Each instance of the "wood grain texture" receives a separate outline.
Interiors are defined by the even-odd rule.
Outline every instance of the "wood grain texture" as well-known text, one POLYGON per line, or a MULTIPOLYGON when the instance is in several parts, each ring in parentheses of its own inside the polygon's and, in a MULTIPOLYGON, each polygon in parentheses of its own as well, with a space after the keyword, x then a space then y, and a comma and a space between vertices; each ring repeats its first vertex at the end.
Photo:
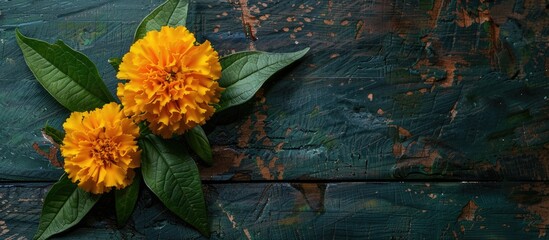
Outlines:
MULTIPOLYGON (((211 226, 212 239, 445 239, 530 239, 547 237, 549 193, 547 183, 513 183, 507 184, 489 183, 372 183, 347 182, 343 183, 296 183, 208 184, 204 186, 206 195, 211 226)), ((117 228, 113 211, 109 206, 113 198, 105 197, 79 225, 60 237, 64 238, 119 239, 198 239, 202 237, 168 211, 153 194, 142 190, 136 209, 125 228, 117 228)), ((49 184, 26 183, 22 184, 1 184, 0 189, 0 237, 6 239, 30 238, 37 226, 42 200, 49 184)))
MULTIPOLYGON (((209 39, 222 54, 249 49, 272 51, 292 51, 311 46, 311 52, 299 63, 273 78, 251 103, 236 110, 244 116, 220 116, 213 120, 218 127, 207 126, 211 141, 217 151, 214 169, 204 169, 203 179, 219 180, 238 179, 422 179, 547 180, 549 171, 548 76, 547 70, 548 14, 542 1, 469 2, 436 0, 411 3, 404 1, 300 1, 292 2, 202 1, 191 4, 189 26, 200 40, 209 39)), ((161 1, 100 1, 95 3, 60 1, 49 4, 18 1, 2 4, 1 42, 1 121, 8 124, 1 131, 2 142, 0 147, 2 179, 56 179, 60 173, 32 148, 34 142, 45 152, 50 147, 40 138, 39 129, 46 122, 59 127, 69 113, 52 100, 33 78, 15 44, 13 31, 17 26, 26 35, 46 40, 63 39, 71 46, 88 54, 113 92, 116 84, 115 74, 106 61, 109 57, 121 56, 127 51, 135 27, 141 18, 161 1)))
MULTIPOLYGON (((549 225, 549 71, 549 18, 547 0, 482 1, 478 0, 360 0, 356 1, 306 0, 292 1, 204 0, 191 2, 188 25, 200 41, 210 40, 221 55, 243 50, 292 51, 312 47, 306 57, 271 79, 249 103, 219 115, 204 127, 213 146, 214 166, 201 168, 214 239, 315 239, 332 238, 387 239, 521 239, 548 238, 546 231, 549 225)), ((129 49, 138 22, 163 1, 158 0, 40 1, 3 1, 0 6, 0 139, 0 210, 0 239, 30 238, 36 229, 43 199, 48 188, 63 172, 49 162, 61 158, 56 147, 41 136, 40 128, 46 124, 59 128, 69 114, 44 91, 29 71, 15 42, 14 31, 18 27, 24 35, 52 42, 60 38, 70 46, 89 55, 113 94, 117 83, 114 71, 106 59, 121 56, 129 49)), ((116 228, 112 198, 106 197, 83 222, 69 233, 84 238, 177 238, 194 239, 202 237, 166 210, 152 194, 142 190, 138 206, 125 228, 116 228)))

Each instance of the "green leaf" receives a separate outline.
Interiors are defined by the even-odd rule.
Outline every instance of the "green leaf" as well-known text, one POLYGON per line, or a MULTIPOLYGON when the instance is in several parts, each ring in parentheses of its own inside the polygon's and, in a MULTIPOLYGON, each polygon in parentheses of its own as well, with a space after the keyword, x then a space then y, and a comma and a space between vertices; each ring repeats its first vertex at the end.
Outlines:
POLYGON ((145 17, 139 25, 135 33, 134 42, 144 37, 148 31, 155 30, 160 30, 162 26, 185 26, 186 22, 189 0, 168 0, 162 4, 145 17))
POLYGON ((119 65, 121 64, 121 60, 122 59, 113 57, 108 59, 108 63, 113 67, 116 72, 120 71, 119 70, 119 65))
POLYGON ((186 132, 184 136, 188 144, 193 151, 207 164, 211 166, 212 164, 212 153, 210 144, 206 135, 202 128, 199 126, 197 126, 186 132))
POLYGON ((161 139, 151 133, 141 139, 140 144, 143 150, 142 167, 142 172, 143 178, 147 186, 156 194, 166 207, 186 222, 193 226, 205 236, 210 235, 205 202, 201 186, 198 168, 189 154, 181 144, 173 141, 161 139))
POLYGON ((46 239, 53 235, 64 231, 77 224, 91 209, 99 199, 101 195, 96 195, 86 192, 78 187, 64 174, 58 182, 54 184, 48 193, 44 201, 43 207, 40 219, 39 227, 34 239, 46 239))
POLYGON ((85 55, 70 48, 61 41, 58 41, 54 44, 50 44, 40 40, 25 37, 16 28, 16 36, 17 42, 23 53, 26 62, 31 71, 43 87, 63 106, 72 111, 82 111, 91 110, 100 107, 109 102, 115 101, 102 80, 95 66, 85 55))
POLYGON ((65 133, 48 125, 46 125, 42 130, 42 134, 51 142, 53 143, 54 142, 58 144, 62 144, 65 134, 65 133))
POLYGON ((222 77, 219 81, 220 86, 225 88, 220 99, 219 105, 217 107, 217 111, 221 111, 230 107, 238 105, 250 100, 259 89, 273 74, 304 56, 308 52, 309 48, 297 52, 287 53, 248 52, 243 52, 237 53, 221 58, 220 61, 222 68, 222 77))
POLYGON ((137 202, 138 196, 139 191, 141 183, 141 176, 138 170, 133 180, 132 184, 123 189, 115 190, 115 206, 118 226, 124 226, 131 215, 134 209, 137 202))

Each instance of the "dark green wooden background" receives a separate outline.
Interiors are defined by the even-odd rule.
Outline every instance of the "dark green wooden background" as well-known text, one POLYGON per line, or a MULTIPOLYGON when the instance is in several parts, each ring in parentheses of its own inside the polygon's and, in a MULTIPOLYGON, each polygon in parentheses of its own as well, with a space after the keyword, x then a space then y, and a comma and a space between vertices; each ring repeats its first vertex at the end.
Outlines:
MULTIPOLYGON (((353 0, 337 1, 315 0, 290 1, 206 0, 191 2, 188 25, 200 40, 209 39, 222 55, 249 49, 280 52, 312 47, 304 59, 272 78, 250 103, 215 117, 205 128, 214 147, 214 167, 201 167, 211 224, 212 238, 243 239, 472 239, 516 239, 549 238, 549 116, 549 0, 353 0)), ((10 239, 31 238, 37 228, 42 202, 47 190, 62 172, 49 162, 60 154, 41 136, 40 129, 46 122, 59 128, 69 113, 43 90, 26 66, 14 37, 16 27, 25 35, 52 42, 59 39, 90 57, 113 93, 118 80, 106 59, 121 56, 128 51, 136 26, 145 15, 162 2, 157 0, 40 1, 20 0, 2 0, 0 6, 0 166, 0 238, 10 239)), ((138 205, 128 225, 117 229, 110 198, 105 198, 80 225, 61 237, 106 238, 198 238, 202 237, 174 216, 149 191, 142 191, 138 205)))

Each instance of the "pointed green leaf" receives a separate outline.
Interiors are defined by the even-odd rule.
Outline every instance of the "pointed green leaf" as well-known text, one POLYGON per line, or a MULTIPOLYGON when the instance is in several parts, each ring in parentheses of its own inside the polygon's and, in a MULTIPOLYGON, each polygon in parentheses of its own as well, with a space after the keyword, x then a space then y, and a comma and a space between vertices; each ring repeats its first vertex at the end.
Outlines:
POLYGON ((53 235, 64 231, 77 224, 91 209, 99 199, 101 195, 96 195, 86 192, 78 187, 64 174, 58 182, 54 184, 48 193, 45 199, 40 219, 39 227, 34 239, 46 239, 53 235))
POLYGON ((221 111, 230 107, 238 105, 250 100, 259 89, 273 74, 304 56, 308 52, 309 48, 297 52, 287 53, 248 52, 243 52, 237 53, 221 58, 222 72, 222 77, 219 81, 220 86, 225 88, 220 99, 219 105, 217 107, 217 111, 221 111))
POLYGON ((61 41, 58 41, 54 44, 50 44, 40 40, 25 37, 16 29, 16 36, 17 42, 23 53, 26 62, 31 71, 43 87, 63 106, 72 111, 85 111, 94 109, 100 107, 109 102, 115 101, 102 80, 95 66, 85 55, 70 48, 61 41))
POLYGON ((184 136, 188 144, 193 151, 207 164, 211 166, 212 164, 212 154, 211 147, 209 143, 208 139, 204 131, 200 126, 197 126, 186 132, 184 136))
POLYGON ((137 202, 140 187, 141 183, 141 174, 137 171, 132 183, 132 184, 123 189, 115 190, 115 207, 117 219, 117 224, 120 226, 124 226, 131 215, 134 209, 137 202))
POLYGON ((53 143, 54 142, 58 144, 62 144, 65 134, 65 133, 48 125, 46 125, 42 130, 44 137, 48 138, 49 141, 53 143))
POLYGON ((134 38, 134 42, 144 37, 148 31, 155 30, 160 30, 162 26, 185 26, 186 22, 189 0, 168 0, 162 4, 154 10, 147 16, 142 20, 137 29, 134 38))
POLYGON ((140 144, 143 150, 142 167, 142 172, 143 178, 147 186, 156 194, 166 207, 186 222, 194 227, 206 236, 210 236, 205 200, 202 191, 198 168, 189 154, 181 144, 173 141, 161 139, 154 135, 150 134, 141 139, 140 144))
POLYGON ((108 63, 113 67, 116 72, 120 71, 119 70, 119 66, 121 62, 121 60, 122 59, 113 57, 108 59, 108 63))

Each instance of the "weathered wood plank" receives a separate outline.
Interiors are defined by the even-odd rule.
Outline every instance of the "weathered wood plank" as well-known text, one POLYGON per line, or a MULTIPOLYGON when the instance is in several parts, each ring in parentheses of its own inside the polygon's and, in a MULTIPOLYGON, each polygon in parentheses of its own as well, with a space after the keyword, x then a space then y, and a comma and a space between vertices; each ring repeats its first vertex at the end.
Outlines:
MULTIPOLYGON (((303 61, 274 78, 247 108, 238 109, 243 116, 226 116, 216 118, 217 128, 209 128, 211 141, 216 147, 216 166, 203 170, 203 179, 218 180, 238 179, 261 180, 292 179, 419 179, 549 180, 548 67, 549 18, 544 1, 441 1, 318 1, 314 0, 265 2, 208 0, 191 3, 189 26, 200 39, 209 39, 222 54, 248 49, 291 52, 309 46, 313 49, 303 61)), ((0 12, 0 121, 4 124, 0 131, 0 178, 15 180, 55 180, 60 175, 35 148, 45 152, 53 150, 40 136, 39 128, 46 122, 59 127, 68 113, 52 100, 31 76, 15 43, 13 31, 17 26, 26 35, 50 41, 61 39, 90 56, 113 93, 116 83, 113 71, 105 59, 125 54, 130 44, 134 30, 140 19, 162 1, 51 1, 47 3, 26 0, 1 3, 0 12)))
MULTIPOLYGON (((546 231, 549 224, 549 185, 545 183, 511 183, 507 184, 491 183, 368 183, 347 182, 343 183, 270 183, 206 184, 205 189, 213 239, 340 239, 344 238, 363 239, 522 239, 547 238, 546 231)), ((183 239, 200 238, 199 234, 192 230, 163 207, 157 198, 142 190, 139 203, 127 226, 118 230, 111 205, 112 197, 100 203, 84 221, 64 237, 78 236, 82 238, 183 239)), ((48 184, 17 183, 0 185, 0 238, 15 239, 21 237, 30 238, 37 227, 40 209, 48 184)))

